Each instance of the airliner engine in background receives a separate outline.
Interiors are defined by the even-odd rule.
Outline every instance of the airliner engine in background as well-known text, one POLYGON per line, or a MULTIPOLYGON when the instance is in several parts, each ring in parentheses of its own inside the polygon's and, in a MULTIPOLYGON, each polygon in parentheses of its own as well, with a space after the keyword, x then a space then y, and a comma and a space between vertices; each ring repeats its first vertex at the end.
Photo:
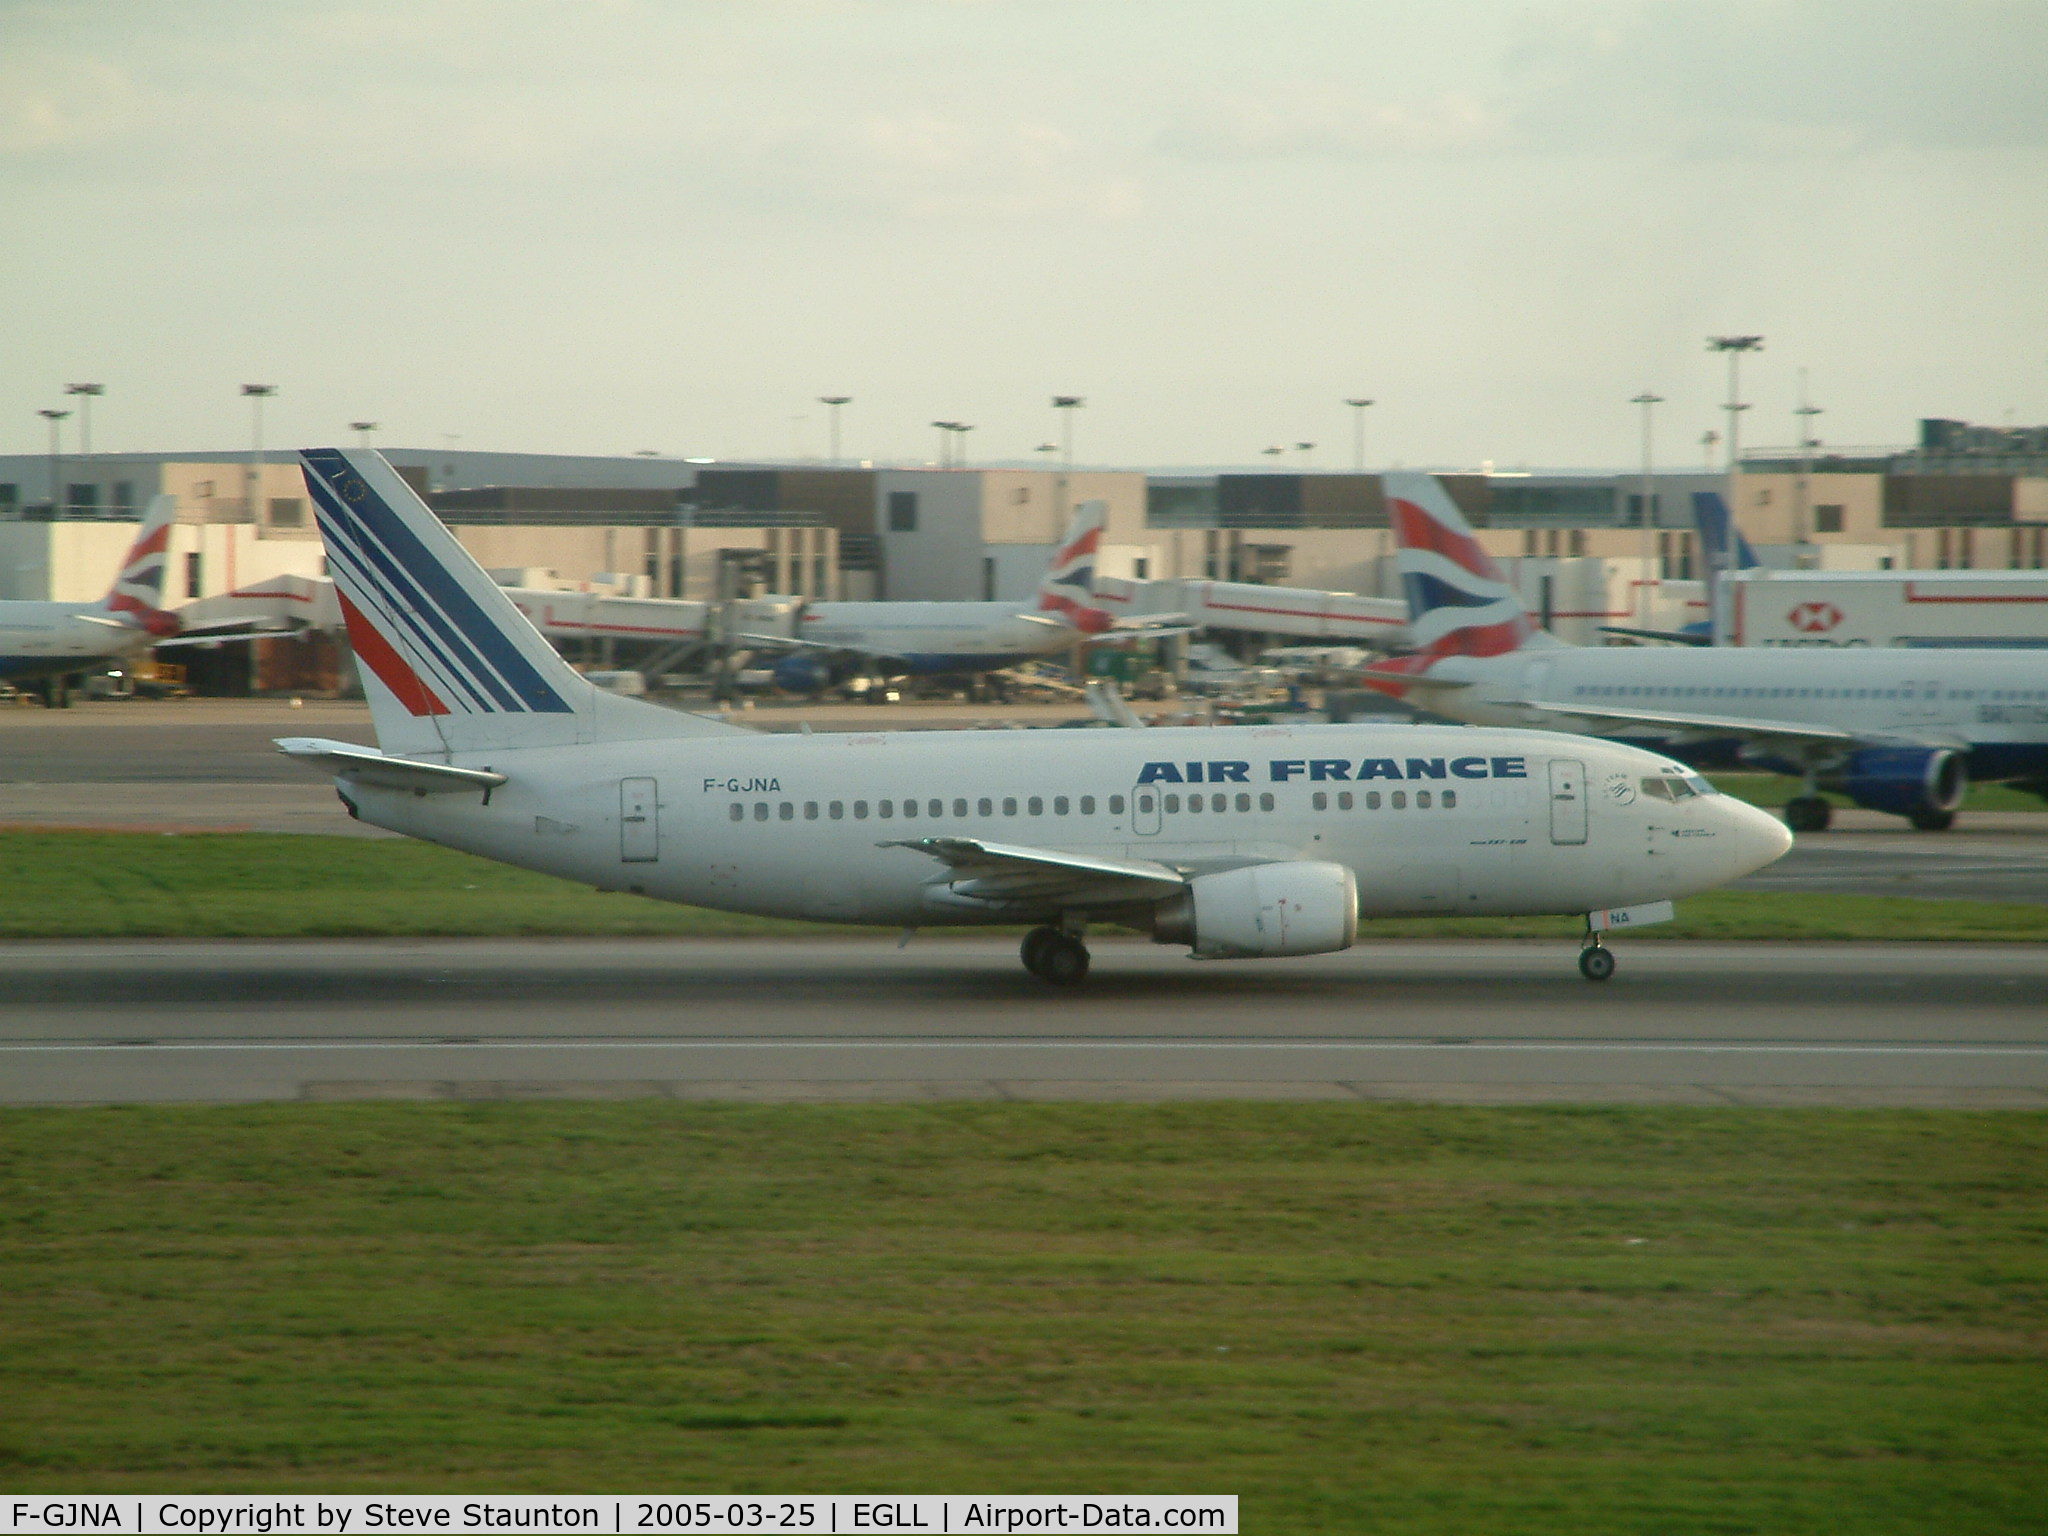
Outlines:
POLYGON ((1087 974, 1089 924, 1119 924, 1211 959, 1306 955, 1347 949, 1362 917, 1419 912, 1587 914, 1582 972, 1597 981, 1613 972, 1602 931, 1669 916, 1671 900, 1732 880, 1780 857, 1791 841, 1783 826, 1667 759, 1621 745, 1539 732, 1379 725, 1125 731, 766 734, 600 692, 566 666, 379 454, 326 448, 301 456, 352 643, 361 662, 379 748, 300 737, 278 742, 287 755, 332 774, 353 815, 379 826, 596 887, 727 910, 902 927, 1030 923, 1021 956, 1034 975, 1064 985, 1087 974))
POLYGON ((1417 650, 1367 670, 1370 684, 1455 719, 1485 724, 1545 726, 1648 741, 1698 761, 1731 749, 1744 763, 1804 778, 1803 792, 1786 805, 1786 820, 1796 831, 1822 831, 1832 815, 1822 787, 1931 831, 1951 827, 1970 779, 2006 781, 2048 797, 2048 653, 2038 649, 1915 650, 1911 649, 1803 650, 1724 647, 1586 648, 1567 646, 1537 629, 1447 493, 1433 475, 1389 474, 1385 483, 1417 650))
POLYGON ((0 679, 12 683, 43 681, 51 704, 67 702, 64 677, 128 660, 180 632, 181 619, 161 607, 176 498, 165 494, 152 500, 108 592, 95 603, 80 603, 16 600, 0 600, 0 679))

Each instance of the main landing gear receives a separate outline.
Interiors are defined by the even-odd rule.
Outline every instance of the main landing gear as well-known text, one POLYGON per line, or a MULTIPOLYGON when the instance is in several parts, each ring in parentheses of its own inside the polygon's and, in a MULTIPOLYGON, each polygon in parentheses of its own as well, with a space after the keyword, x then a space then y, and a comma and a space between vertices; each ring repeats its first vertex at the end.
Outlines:
POLYGON ((1054 926, 1040 926, 1027 933, 1021 944, 1020 953, 1023 964, 1032 975, 1052 985, 1066 987, 1079 985, 1089 972, 1090 953, 1079 935, 1054 926))
POLYGON ((1593 982, 1605 982, 1613 976, 1616 968, 1616 960, 1614 954, 1602 944, 1597 935, 1591 935, 1578 957, 1578 964, 1583 978, 1593 982))
POLYGON ((1819 795, 1808 793, 1788 799, 1783 809, 1785 823, 1794 833, 1815 833, 1827 830, 1831 822, 1832 805, 1819 795))

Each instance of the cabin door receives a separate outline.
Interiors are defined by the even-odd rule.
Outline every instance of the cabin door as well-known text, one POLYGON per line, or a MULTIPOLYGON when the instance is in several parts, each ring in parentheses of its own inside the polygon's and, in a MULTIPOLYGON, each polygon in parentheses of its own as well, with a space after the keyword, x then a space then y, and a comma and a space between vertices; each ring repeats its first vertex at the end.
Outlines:
POLYGON ((620 855, 622 862, 655 862, 658 858, 659 827, 658 818, 657 781, 652 778, 628 778, 620 781, 620 855))
POLYGON ((1131 797, 1131 828, 1135 835, 1146 836, 1159 834, 1162 825, 1160 792, 1156 784, 1145 784, 1134 787, 1131 797))
POLYGON ((1549 763, 1550 825, 1551 841, 1557 845, 1584 845, 1588 838, 1588 821, 1585 766, 1582 761, 1571 759, 1552 759, 1549 763))

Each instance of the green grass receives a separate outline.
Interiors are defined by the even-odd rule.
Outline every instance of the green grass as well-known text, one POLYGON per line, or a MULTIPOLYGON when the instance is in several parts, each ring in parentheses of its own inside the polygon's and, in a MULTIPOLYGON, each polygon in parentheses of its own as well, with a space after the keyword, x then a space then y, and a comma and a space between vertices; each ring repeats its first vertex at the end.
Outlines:
POLYGON ((2033 1114, 1315 1105, 742 1107, 646 1103, 0 1110, 0 1488, 26 1490, 1238 1492, 1249 1531, 1416 1533, 2039 1533, 2048 1516, 2048 1118, 2033 1114))
MULTIPOLYGON (((0 832, 0 938, 120 937, 585 936, 795 936, 878 932, 681 907, 587 888, 418 842, 272 834, 163 835, 91 832, 0 832)), ((1723 891, 1683 902, 1678 921, 1630 935, 1676 939, 1949 940, 2048 942, 2048 905, 1723 891)), ((1582 925, 1572 918, 1368 920, 1362 935, 1371 938, 1500 938, 1569 936, 1582 925)))

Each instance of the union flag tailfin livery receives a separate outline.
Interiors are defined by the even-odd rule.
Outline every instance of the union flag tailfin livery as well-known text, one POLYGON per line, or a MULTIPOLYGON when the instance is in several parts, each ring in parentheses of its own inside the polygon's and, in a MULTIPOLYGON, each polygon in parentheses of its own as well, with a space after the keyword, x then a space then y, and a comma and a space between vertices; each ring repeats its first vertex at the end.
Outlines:
POLYGON ((601 693, 574 675, 380 457, 366 449, 306 453, 307 476, 365 674, 379 749, 301 737, 277 743, 287 755, 331 774, 351 812, 372 824, 597 887, 726 910, 904 928, 1004 924, 1029 926, 1020 957, 1036 977, 1066 986, 1086 977, 1088 925, 1117 925, 1216 960, 1337 952, 1353 943, 1361 918, 1414 912, 1578 912, 1588 918, 1582 973, 1603 981, 1614 969, 1602 932, 1670 916, 1670 900, 1729 880, 1778 858, 1790 841, 1782 826, 1664 759, 1627 747, 1527 732, 1374 725, 1149 730, 758 733, 601 693))
MULTIPOLYGON (((1822 831, 1832 816, 1823 789, 1934 831, 1952 826, 1971 777, 2008 781, 2048 797, 2048 652, 2036 649, 1781 649, 1709 646, 1579 647, 1566 645, 1531 625, 1519 601, 1434 476, 1389 474, 1386 487, 1418 650, 1366 669, 1369 684, 1453 718, 1478 724, 1538 726, 1628 737, 1703 761, 1732 756, 1749 765, 1801 777, 1804 788, 1785 808, 1795 831, 1822 831)), ((1718 495, 1700 500, 1703 535, 1718 539, 1723 558, 1741 560, 1748 551, 1718 495)))
POLYGON ((93 603, 0 600, 0 678, 12 682, 42 681, 52 704, 69 700, 62 678, 121 662, 180 632, 180 619, 162 607, 171 532, 175 519, 176 497, 161 494, 151 502, 105 596, 93 603))

